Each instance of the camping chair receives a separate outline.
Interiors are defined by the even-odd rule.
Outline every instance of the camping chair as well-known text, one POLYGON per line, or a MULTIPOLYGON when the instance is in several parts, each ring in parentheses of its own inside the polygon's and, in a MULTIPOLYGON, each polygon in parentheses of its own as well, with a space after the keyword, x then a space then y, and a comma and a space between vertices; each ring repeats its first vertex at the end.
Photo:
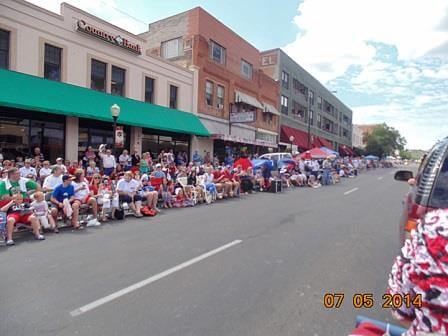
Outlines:
POLYGON ((197 176, 197 184, 204 189, 205 201, 208 205, 209 204, 216 200, 217 195, 216 194, 211 192, 208 190, 207 189, 205 183, 205 177, 204 175, 201 175, 197 176))

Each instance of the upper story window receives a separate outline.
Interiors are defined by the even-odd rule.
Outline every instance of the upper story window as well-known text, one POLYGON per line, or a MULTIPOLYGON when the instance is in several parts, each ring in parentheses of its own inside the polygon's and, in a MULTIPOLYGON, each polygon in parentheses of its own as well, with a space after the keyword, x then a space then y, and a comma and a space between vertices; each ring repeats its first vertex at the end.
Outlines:
POLYGON ((322 109, 322 97, 318 96, 317 99, 317 106, 321 111, 322 109))
POLYGON ((0 68, 7 69, 9 69, 9 59, 10 39, 10 32, 5 30, 0 29, 0 68))
POLYGON ((289 89, 289 74, 287 72, 283 71, 282 72, 282 78, 281 76, 282 85, 285 89, 289 89))
POLYGON ((321 115, 319 114, 317 114, 317 127, 320 128, 321 128, 322 125, 321 120, 321 115))
POLYGON ((312 90, 309 90, 309 94, 310 104, 314 105, 315 102, 315 98, 314 93, 312 90))
POLYGON ((111 89, 111 93, 114 95, 125 96, 125 70, 121 68, 112 65, 111 89))
POLYGON ((253 68, 251 64, 242 59, 241 62, 241 74, 245 77, 249 79, 252 79, 253 68))
POLYGON ((168 59, 178 57, 183 55, 183 53, 182 38, 180 37, 178 38, 162 42, 161 46, 162 52, 162 57, 166 59, 168 59))
POLYGON ((150 103, 154 103, 154 96, 155 86, 154 88, 155 81, 154 79, 149 77, 145 77, 145 102, 150 103))
POLYGON ((213 41, 211 41, 210 46, 210 58, 219 63, 225 65, 226 61, 226 49, 217 43, 213 41))
POLYGON ((213 82, 207 80, 206 83, 205 90, 205 94, 206 104, 210 106, 213 106, 213 88, 214 86, 213 82))
POLYGON ((281 98, 281 112, 284 114, 288 114, 288 97, 282 95, 281 98))
POLYGON ((225 90, 224 86, 218 85, 217 88, 217 105, 218 109, 222 109, 224 107, 225 95, 225 90))
POLYGON ((173 85, 170 85, 170 92, 169 107, 173 109, 176 109, 178 105, 178 87, 173 85))
POLYGON ((62 54, 62 49, 45 43, 44 60, 44 78, 57 81, 61 81, 62 54))
POLYGON ((314 123, 314 112, 315 111, 311 110, 309 112, 309 121, 310 125, 313 125, 314 123))
POLYGON ((103 62, 93 59, 91 61, 91 89, 104 92, 106 91, 106 82, 107 64, 103 62))

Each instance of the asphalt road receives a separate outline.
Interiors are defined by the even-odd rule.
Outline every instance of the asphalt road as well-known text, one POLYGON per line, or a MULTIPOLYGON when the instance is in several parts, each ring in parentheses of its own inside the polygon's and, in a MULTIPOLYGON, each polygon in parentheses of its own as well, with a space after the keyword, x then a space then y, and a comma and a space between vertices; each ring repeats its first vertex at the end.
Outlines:
POLYGON ((318 189, 300 188, 278 194, 262 193, 187 209, 169 210, 154 218, 132 219, 78 232, 67 230, 58 235, 48 235, 46 242, 22 241, 12 248, 0 247, 0 336, 34 335, 152 335, 172 336, 255 335, 259 336, 288 335, 346 335, 353 326, 356 314, 360 314, 384 320, 390 319, 390 311, 381 308, 382 297, 387 285, 387 277, 398 249, 398 221, 402 198, 407 188, 406 184, 393 181, 393 169, 377 169, 352 179, 345 179, 338 185, 318 189), (372 309, 353 309, 352 296, 357 293, 374 294, 375 303, 372 309), (344 293, 345 299, 340 309, 325 309, 322 301, 325 293, 344 293))

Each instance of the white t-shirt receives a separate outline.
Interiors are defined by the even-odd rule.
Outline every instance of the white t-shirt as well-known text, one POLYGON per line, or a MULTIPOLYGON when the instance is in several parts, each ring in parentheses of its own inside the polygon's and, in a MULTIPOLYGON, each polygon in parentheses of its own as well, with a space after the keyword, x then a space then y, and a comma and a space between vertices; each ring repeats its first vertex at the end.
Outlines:
POLYGON ((114 156, 112 155, 104 155, 102 156, 103 164, 103 168, 115 168, 116 166, 116 161, 114 156))
POLYGON ((37 216, 46 216, 48 213, 48 206, 47 202, 44 201, 40 202, 35 201, 31 203, 32 208, 33 206, 34 211, 37 216))
POLYGON ((24 166, 19 169, 21 177, 28 177, 28 175, 33 175, 35 178, 37 175, 35 168, 31 167, 28 168, 24 166))
POLYGON ((121 165, 126 166, 130 166, 131 164, 131 157, 129 155, 125 155, 121 154, 119 157, 119 161, 121 165))
POLYGON ((46 177, 50 175, 51 175, 51 169, 49 168, 41 168, 39 172, 39 175, 42 179, 42 177, 46 177))
POLYGON ((86 181, 78 182, 73 181, 72 184, 75 190, 75 193, 74 198, 78 200, 85 200, 86 198, 90 193, 89 187, 87 182, 86 181), (77 189, 84 187, 82 186, 86 187, 84 189, 80 190, 77 191, 77 189))
POLYGON ((59 185, 63 183, 62 179, 62 175, 61 175, 57 177, 53 175, 50 175, 46 177, 43 184, 43 188, 47 190, 53 190, 59 185))
POLYGON ((117 185, 117 190, 122 192, 131 193, 137 192, 139 188, 140 184, 137 180, 133 179, 132 178, 129 182, 124 179, 124 178, 120 180, 119 181, 117 185))

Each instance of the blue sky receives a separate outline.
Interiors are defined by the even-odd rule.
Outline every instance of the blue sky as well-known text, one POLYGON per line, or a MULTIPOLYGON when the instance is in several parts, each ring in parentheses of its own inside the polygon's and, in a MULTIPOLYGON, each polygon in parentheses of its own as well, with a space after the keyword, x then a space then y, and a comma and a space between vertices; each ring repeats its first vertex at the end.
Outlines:
MULTIPOLYGON (((354 123, 374 123, 385 122, 398 129, 406 138, 410 149, 427 149, 438 139, 448 136, 448 0, 363 0, 284 0, 280 1, 256 0, 199 1, 189 0, 66 0, 71 4, 135 33, 144 32, 147 23, 187 10, 200 5, 260 50, 280 47, 331 90, 336 90, 339 98, 354 111, 354 123)), ((58 13, 60 0, 29 0, 34 3, 58 13)))

